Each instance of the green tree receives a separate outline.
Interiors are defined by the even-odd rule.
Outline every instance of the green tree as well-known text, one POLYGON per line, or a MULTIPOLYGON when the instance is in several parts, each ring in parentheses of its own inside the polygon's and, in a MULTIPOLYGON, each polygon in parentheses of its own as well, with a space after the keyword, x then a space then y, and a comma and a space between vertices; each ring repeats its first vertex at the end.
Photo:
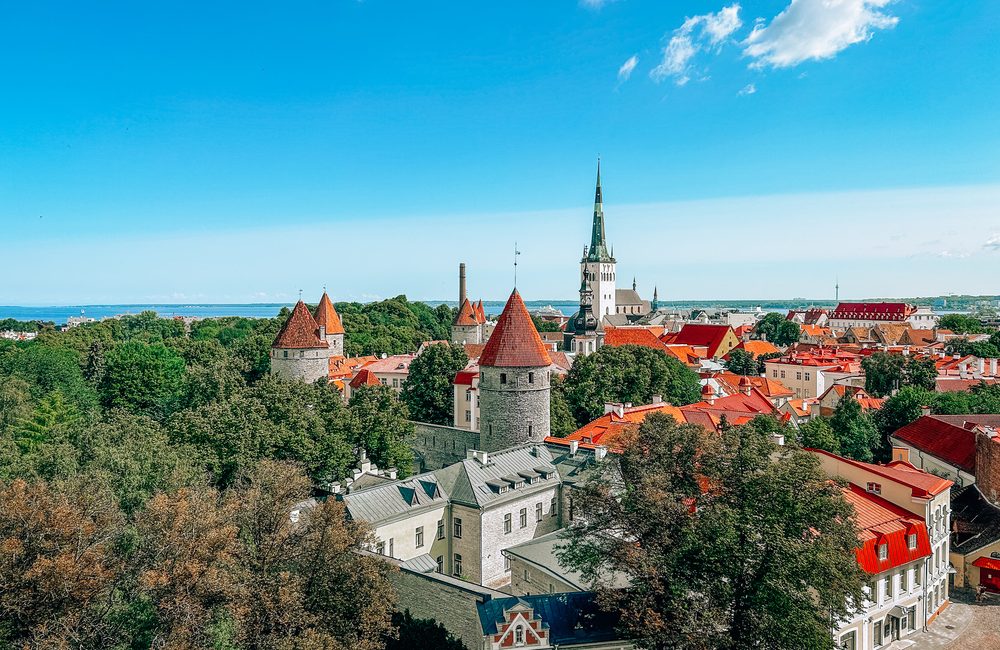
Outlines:
POLYGON ((560 332, 561 330, 558 324, 552 321, 543 319, 533 315, 530 317, 535 327, 538 332, 560 332))
POLYGON ((101 399, 106 408, 123 408, 157 418, 163 418, 178 408, 183 386, 184 359, 174 351, 161 344, 150 344, 134 341, 117 345, 106 355, 106 368, 100 386, 101 399))
POLYGON ((452 425, 454 415, 454 380, 457 373, 467 366, 469 359, 462 346, 451 344, 436 344, 429 346, 411 362, 407 379, 403 386, 401 397, 408 409, 410 417, 415 421, 442 425, 452 425))
POLYGON ((15 439, 22 451, 29 451, 39 445, 52 441, 58 437, 65 438, 68 434, 68 430, 78 423, 82 417, 73 404, 66 400, 58 389, 41 399, 30 417, 23 420, 16 425, 15 439))
POLYGON ((391 388, 381 385, 361 387, 352 393, 349 404, 351 440, 356 447, 364 449, 371 460, 381 468, 396 467, 400 475, 405 477, 411 473, 413 464, 413 456, 410 445, 414 435, 414 426, 409 420, 406 406, 391 388))
POLYGON ((906 359, 903 355, 877 352, 862 359, 862 366, 865 376, 865 390, 873 396, 878 397, 886 396, 905 385, 904 378, 904 367, 906 359))
POLYGON ((578 359, 574 362, 566 381, 566 395, 576 422, 581 423, 589 422, 603 413, 605 403, 611 402, 650 403, 654 395, 658 395, 671 404, 684 405, 696 402, 700 399, 700 387, 698 375, 663 351, 636 345, 603 346, 594 353, 578 359))
POLYGON ((431 648, 445 650, 468 650, 464 643, 449 632, 441 623, 437 623, 434 619, 418 619, 413 617, 408 608, 403 612, 394 612, 391 621, 395 632, 384 639, 385 650, 411 650, 415 648, 431 648))
POLYGON ((842 455, 857 460, 865 462, 872 462, 877 454, 881 454, 881 442, 879 433, 873 420, 862 408, 859 402, 849 396, 845 396, 839 402, 830 421, 830 425, 837 437, 842 455))
POLYGON ((800 334, 800 326, 779 313, 772 312, 765 315, 754 327, 753 336, 758 339, 764 339, 782 347, 791 345, 799 340, 800 334))
POLYGON ((758 355, 756 359, 757 363, 757 374, 762 375, 766 374, 766 362, 769 360, 782 357, 784 355, 779 352, 769 352, 758 355))
POLYGON ((952 313, 941 316, 938 322, 938 328, 949 330, 957 334, 978 334, 986 331, 984 323, 979 319, 974 316, 958 313, 952 313))
POLYGON ((836 454, 840 454, 840 442, 836 434, 826 418, 814 418, 799 427, 799 439, 802 446, 808 448, 821 449, 836 454))
POLYGON ((28 417, 31 411, 30 385, 22 379, 13 377, 0 378, 0 437, 7 434, 20 422, 28 417))
POLYGON ((551 378, 550 403, 550 435, 557 437, 566 437, 575 431, 579 427, 573 416, 566 392, 566 378, 553 374, 551 378))
POLYGON ((729 352, 727 361, 725 361, 726 369, 731 372, 739 375, 754 376, 760 376, 760 372, 758 362, 750 352, 742 349, 735 349, 729 352))
POLYGON ((904 368, 904 385, 923 388, 927 390, 934 390, 936 385, 936 380, 938 375, 937 368, 933 359, 927 358, 920 359, 908 356, 904 368))
POLYGON ((678 425, 673 419, 655 413, 623 440, 623 453, 610 456, 575 497, 581 516, 569 532, 568 544, 559 552, 563 562, 597 583, 600 604, 620 614, 624 632, 642 648, 833 648, 829 620, 848 615, 848 602, 861 600, 864 578, 853 553, 858 541, 852 511, 839 489, 821 470, 817 458, 792 446, 778 447, 771 442, 774 421, 724 429, 722 437, 694 425, 678 425), (632 582, 627 598, 607 587, 608 576, 622 574, 632 582))

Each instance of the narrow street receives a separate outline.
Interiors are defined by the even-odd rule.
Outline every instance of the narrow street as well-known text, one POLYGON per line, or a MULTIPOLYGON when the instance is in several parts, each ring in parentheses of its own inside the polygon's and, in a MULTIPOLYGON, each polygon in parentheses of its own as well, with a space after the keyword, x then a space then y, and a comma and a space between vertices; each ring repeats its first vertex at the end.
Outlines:
POLYGON ((892 646, 893 650, 907 648, 911 650, 930 650, 949 649, 1000 650, 1000 595, 993 594, 982 604, 975 604, 971 592, 964 590, 955 590, 952 594, 952 603, 932 624, 929 631, 915 637, 911 644, 909 640, 898 642, 892 646))

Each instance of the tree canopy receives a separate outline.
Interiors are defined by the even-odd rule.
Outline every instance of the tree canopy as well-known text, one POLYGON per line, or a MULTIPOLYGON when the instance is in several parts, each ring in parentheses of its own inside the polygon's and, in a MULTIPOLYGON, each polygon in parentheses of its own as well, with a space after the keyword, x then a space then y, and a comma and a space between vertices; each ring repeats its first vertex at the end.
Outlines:
POLYGON ((942 315, 938 321, 938 328, 949 330, 957 334, 978 334, 986 331, 985 324, 978 318, 972 315, 956 313, 942 315))
POLYGON ((905 386, 913 386, 933 390, 938 372, 933 359, 918 359, 912 356, 882 352, 875 352, 861 361, 865 376, 865 390, 874 397, 884 397, 905 386))
POLYGON ((734 349, 727 354, 728 358, 725 362, 726 369, 731 372, 739 375, 754 376, 758 376, 761 374, 758 362, 754 356, 748 351, 741 349, 734 349))
POLYGON ((410 418, 419 422, 443 425, 453 424, 454 383, 455 375, 468 364, 469 359, 462 346, 449 343, 430 345, 412 361, 409 367, 408 377, 402 388, 402 400, 407 406, 410 418))
POLYGON ((821 470, 817 458, 792 446, 778 447, 771 442, 771 434, 783 430, 774 419, 760 418, 745 426, 725 428, 721 437, 694 425, 678 425, 673 419, 654 413, 623 441, 623 453, 610 456, 574 499, 580 514, 561 553, 562 561, 596 582, 601 606, 620 613, 624 631, 643 648, 831 648, 830 619, 848 615, 849 602, 861 602, 865 578, 852 552, 859 542, 850 507, 837 486, 821 470), (607 584, 608 577, 617 573, 626 576, 632 584, 624 595, 607 584))
POLYGON ((764 339, 782 347, 790 345, 798 341, 800 336, 800 326, 779 313, 772 312, 765 315, 754 327, 753 336, 758 339, 764 339))

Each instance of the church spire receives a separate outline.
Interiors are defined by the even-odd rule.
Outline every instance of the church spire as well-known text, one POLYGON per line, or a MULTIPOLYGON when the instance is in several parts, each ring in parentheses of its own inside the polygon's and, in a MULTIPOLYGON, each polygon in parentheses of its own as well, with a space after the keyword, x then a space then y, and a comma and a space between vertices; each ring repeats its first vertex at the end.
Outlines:
POLYGON ((613 256, 609 255, 606 241, 603 208, 603 202, 600 171, 600 160, 598 157, 597 180, 596 185, 591 244, 589 248, 587 261, 608 262, 613 261, 613 256))

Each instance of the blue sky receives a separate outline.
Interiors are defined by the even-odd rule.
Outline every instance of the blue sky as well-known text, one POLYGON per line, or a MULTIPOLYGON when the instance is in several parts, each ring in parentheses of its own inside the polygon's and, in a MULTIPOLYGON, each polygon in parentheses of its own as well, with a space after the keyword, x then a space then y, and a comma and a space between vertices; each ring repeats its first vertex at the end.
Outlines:
POLYGON ((602 154, 608 228, 623 279, 636 274, 643 294, 657 285, 663 298, 826 297, 839 276, 843 296, 922 295, 946 292, 996 293, 1000 267, 1000 4, 986 0, 781 0, 757 2, 572 1, 469 3, 327 0, 323 2, 141 3, 4 3, 0 9, 0 273, 0 304, 178 301, 282 301, 328 286, 336 299, 369 299, 405 293, 412 298, 451 298, 457 262, 469 262, 471 292, 501 299, 510 290, 513 241, 521 248, 519 287, 527 299, 574 297, 579 253, 588 239, 595 157, 602 154))

